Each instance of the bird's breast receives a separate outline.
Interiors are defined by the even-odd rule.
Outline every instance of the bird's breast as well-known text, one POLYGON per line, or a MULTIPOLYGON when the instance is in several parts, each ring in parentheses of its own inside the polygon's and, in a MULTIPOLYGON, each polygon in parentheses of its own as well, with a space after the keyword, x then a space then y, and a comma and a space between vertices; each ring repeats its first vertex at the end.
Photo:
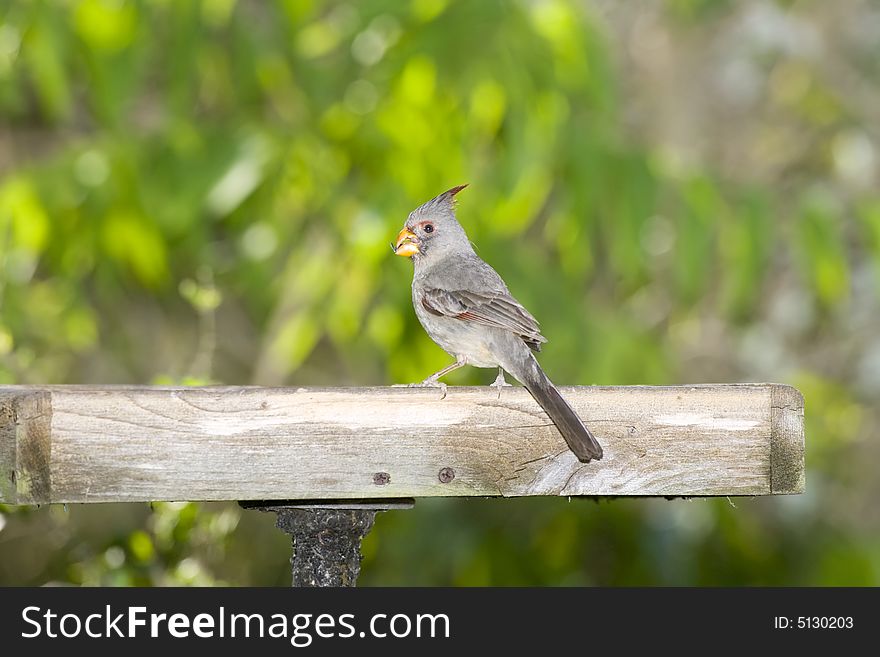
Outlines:
POLYGON ((425 309, 420 300, 414 294, 414 306, 417 317, 430 338, 449 354, 457 358, 466 358, 469 364, 478 367, 497 367, 499 362, 493 352, 494 333, 496 329, 469 321, 434 314, 425 309))

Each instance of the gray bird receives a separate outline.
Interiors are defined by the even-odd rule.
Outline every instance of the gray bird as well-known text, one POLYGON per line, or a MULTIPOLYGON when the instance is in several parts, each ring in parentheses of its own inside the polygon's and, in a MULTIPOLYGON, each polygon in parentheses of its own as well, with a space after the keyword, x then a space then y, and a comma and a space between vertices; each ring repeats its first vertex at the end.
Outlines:
POLYGON ((538 322, 510 293, 505 283, 495 270, 476 255, 464 230, 455 217, 454 196, 467 186, 461 185, 448 190, 411 212, 393 247, 395 255, 410 257, 414 264, 412 295, 416 315, 430 338, 456 359, 454 363, 430 376, 418 385, 438 386, 440 377, 465 365, 500 369, 494 385, 504 385, 504 370, 522 383, 555 424, 573 453, 583 462, 602 458, 603 451, 598 442, 545 374, 533 355, 547 341, 540 333, 538 322))

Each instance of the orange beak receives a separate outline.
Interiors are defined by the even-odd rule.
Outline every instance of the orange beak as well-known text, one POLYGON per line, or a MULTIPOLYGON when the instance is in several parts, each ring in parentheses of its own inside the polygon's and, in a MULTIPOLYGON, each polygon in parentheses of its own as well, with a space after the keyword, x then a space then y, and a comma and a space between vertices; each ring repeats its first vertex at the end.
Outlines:
POLYGON ((419 242, 417 236, 411 231, 405 227, 398 233, 394 249, 394 253, 399 256, 405 257, 409 257, 419 253, 419 242))

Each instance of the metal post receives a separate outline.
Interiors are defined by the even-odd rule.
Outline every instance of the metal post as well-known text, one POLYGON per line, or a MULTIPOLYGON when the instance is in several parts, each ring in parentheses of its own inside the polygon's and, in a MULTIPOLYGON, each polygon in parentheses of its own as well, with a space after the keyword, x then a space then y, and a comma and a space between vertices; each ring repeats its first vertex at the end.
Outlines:
POLYGON ((360 570, 361 555, 360 550, 361 541, 371 529, 377 512, 386 510, 413 508, 414 499, 390 499, 392 500, 273 502, 240 502, 243 508, 277 513, 276 526, 291 536, 293 552, 291 559, 292 587, 338 587, 355 586, 360 570))

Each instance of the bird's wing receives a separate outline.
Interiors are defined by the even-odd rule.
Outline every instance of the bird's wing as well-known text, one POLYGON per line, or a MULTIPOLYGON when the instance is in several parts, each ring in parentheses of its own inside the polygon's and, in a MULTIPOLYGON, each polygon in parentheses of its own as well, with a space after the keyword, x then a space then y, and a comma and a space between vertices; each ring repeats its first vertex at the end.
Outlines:
POLYGON ((547 341, 541 334, 538 323, 532 315, 505 290, 478 291, 468 290, 448 290, 436 288, 429 288, 422 291, 421 304, 429 312, 438 316, 445 316, 465 321, 469 321, 506 330, 520 336, 527 345, 538 352, 541 344, 547 341))

